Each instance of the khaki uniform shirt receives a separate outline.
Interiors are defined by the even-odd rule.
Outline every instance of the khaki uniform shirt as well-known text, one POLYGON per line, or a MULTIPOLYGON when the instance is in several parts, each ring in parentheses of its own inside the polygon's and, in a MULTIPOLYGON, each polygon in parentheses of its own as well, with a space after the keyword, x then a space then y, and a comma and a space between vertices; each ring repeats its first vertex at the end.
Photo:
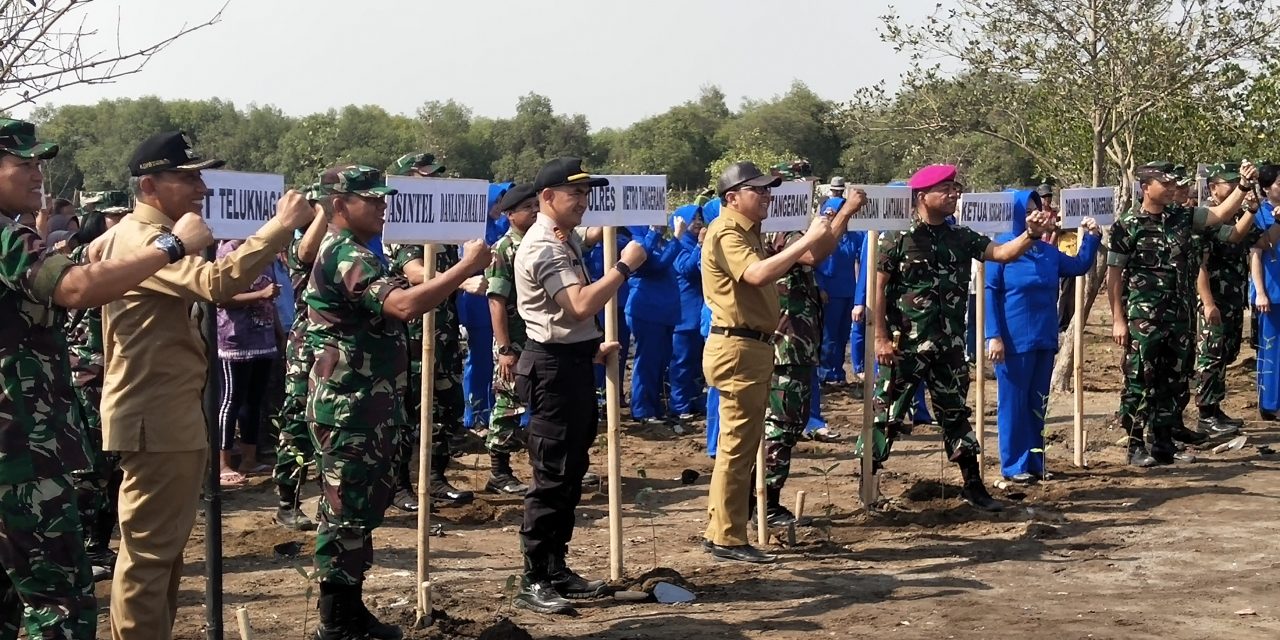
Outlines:
MULTIPOLYGON (((106 368, 101 405, 104 450, 170 452, 206 449, 208 441, 202 399, 206 376, 206 349, 199 326, 189 314, 192 302, 222 302, 247 289, 288 243, 293 233, 272 219, 231 254, 213 263, 192 255, 163 268, 120 299, 103 307, 103 333, 106 368)), ((133 212, 112 229, 101 258, 124 257, 151 244, 174 223, 159 210, 139 202, 133 212)))
POLYGON ((555 300, 556 294, 570 285, 588 286, 591 281, 587 272, 578 235, 571 230, 558 230, 551 218, 539 213, 536 221, 526 233, 515 255, 514 266, 517 305, 520 316, 525 319, 527 338, 542 343, 572 344, 600 339, 603 335, 594 316, 575 321, 555 300))
POLYGON ((772 335, 778 326, 781 311, 777 286, 773 283, 759 287, 745 283, 742 279, 748 267, 768 257, 762 238, 759 223, 753 222, 734 209, 723 207, 720 216, 709 225, 704 242, 701 265, 703 293, 711 312, 711 326, 716 327, 749 329, 772 335))

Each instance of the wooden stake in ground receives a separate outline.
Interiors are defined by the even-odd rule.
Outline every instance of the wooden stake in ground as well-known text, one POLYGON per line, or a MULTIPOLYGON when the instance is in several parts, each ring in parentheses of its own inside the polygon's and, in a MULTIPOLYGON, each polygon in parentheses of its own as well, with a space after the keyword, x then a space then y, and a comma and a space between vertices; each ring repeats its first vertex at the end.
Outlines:
MULTIPOLYGON (((610 552, 610 580, 620 580, 623 573, 623 558, 621 502, 622 488, 620 439, 620 402, 621 384, 618 360, 621 354, 615 353, 606 360, 606 390, 608 509, 610 552)), ((604 273, 608 273, 615 266, 618 256, 616 227, 603 227, 604 273)), ((618 340, 618 298, 616 292, 606 304, 604 311, 605 317, 605 342, 614 342, 618 340)))
MULTIPOLYGON (((417 523, 418 533, 417 577, 418 593, 417 627, 430 626, 432 607, 429 577, 429 556, 431 532, 429 487, 430 483, 434 389, 435 313, 432 309, 423 315, 422 361, 420 387, 420 426, 418 494, 419 509, 417 523)), ((436 244, 424 246, 424 281, 428 281, 436 276, 436 244)))
POLYGON ((986 378, 985 319, 985 262, 980 260, 974 261, 975 295, 975 305, 973 310, 975 323, 974 335, 977 385, 975 389, 975 423, 980 451, 978 458, 980 477, 985 477, 985 464, 987 435, 985 425, 985 388, 986 378))
POLYGON ((757 545, 764 546, 768 544, 768 524, 765 512, 767 499, 766 476, 766 441, 763 435, 759 444, 756 459, 755 488, 757 532, 757 545))
POLYGON ((236 614, 239 632, 241 640, 253 640, 252 628, 250 624, 248 612, 246 607, 237 607, 236 614))
POLYGON ((863 445, 860 481, 860 499, 865 506, 870 507, 879 499, 878 484, 874 474, 874 453, 875 445, 873 400, 876 374, 876 331, 874 318, 880 302, 877 298, 878 285, 877 270, 879 235, 877 231, 866 231, 867 259, 863 267, 866 285, 866 302, 864 306, 864 343, 863 416, 862 439, 863 445))
MULTIPOLYGON (((1083 468, 1086 464, 1084 451, 1086 437, 1084 425, 1083 370, 1083 334, 1086 285, 1084 276, 1079 276, 1074 279, 1074 301, 1075 321, 1073 325, 1073 362, 1074 422, 1073 426, 1074 462, 1075 466, 1083 468)), ((1045 449, 1045 443, 1042 442, 1041 448, 1045 449)))

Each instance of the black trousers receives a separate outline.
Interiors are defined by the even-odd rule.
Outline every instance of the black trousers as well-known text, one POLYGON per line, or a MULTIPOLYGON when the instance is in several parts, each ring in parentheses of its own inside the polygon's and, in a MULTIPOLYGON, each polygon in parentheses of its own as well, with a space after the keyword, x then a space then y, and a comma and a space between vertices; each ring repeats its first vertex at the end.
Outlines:
POLYGON ((589 451, 598 433, 598 413, 594 381, 593 359, 598 350, 599 341, 568 344, 544 344, 530 341, 521 355, 515 371, 515 388, 530 415, 528 431, 528 453, 533 470, 532 485, 526 496, 521 538, 527 578, 533 581, 547 578, 547 567, 551 558, 565 558, 573 532, 576 508, 582 495, 582 479, 589 466, 589 451))

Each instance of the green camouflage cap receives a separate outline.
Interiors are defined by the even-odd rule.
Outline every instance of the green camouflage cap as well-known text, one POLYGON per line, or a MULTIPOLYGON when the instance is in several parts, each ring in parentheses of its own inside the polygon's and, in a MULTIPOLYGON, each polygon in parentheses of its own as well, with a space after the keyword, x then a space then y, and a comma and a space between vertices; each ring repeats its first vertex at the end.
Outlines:
POLYGON ((1206 173, 1207 177, 1211 182, 1217 180, 1227 182, 1239 181, 1241 179, 1240 168, 1240 163, 1235 162, 1229 163, 1219 163, 1208 166, 1206 173))
POLYGON ((445 171, 446 167, 437 163, 434 154, 427 152, 405 154, 395 161, 387 171, 390 175, 405 176, 411 175, 415 169, 424 175, 433 175, 445 171))
POLYGON ((1162 182, 1176 182, 1183 178, 1185 174, 1185 170, 1179 173, 1178 166, 1171 162, 1167 161, 1154 161, 1142 165, 1135 170, 1135 175, 1139 181, 1144 182, 1151 180, 1162 182))
POLYGON ((320 177, 319 186, 328 194, 352 194, 367 197, 374 197, 379 198, 394 195, 399 191, 387 186, 383 172, 371 167, 363 165, 345 165, 327 169, 320 177))
POLYGON ((301 189, 306 199, 310 202, 316 202, 329 192, 325 185, 319 182, 308 185, 301 189))
POLYGON ((106 191, 98 192, 101 196, 97 210, 105 214, 122 214, 133 210, 133 206, 129 194, 121 190, 110 190, 106 191))
POLYGON ((56 144, 37 141, 35 125, 26 121, 10 119, 0 119, 0 153, 8 153, 22 158, 33 159, 49 159, 56 156, 59 149, 56 144))

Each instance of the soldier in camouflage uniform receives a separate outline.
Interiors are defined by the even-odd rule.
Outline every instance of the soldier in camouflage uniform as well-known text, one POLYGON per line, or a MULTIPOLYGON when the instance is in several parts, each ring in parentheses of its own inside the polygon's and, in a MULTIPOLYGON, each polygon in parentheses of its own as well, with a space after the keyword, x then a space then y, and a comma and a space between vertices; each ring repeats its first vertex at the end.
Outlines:
MULTIPOLYGON (((768 408, 765 418, 766 504, 765 517, 771 526, 786 526, 796 522, 794 514, 781 504, 781 493, 789 475, 792 450, 808 424, 822 339, 823 304, 814 268, 837 247, 831 242, 814 248, 791 267, 776 281, 781 312, 774 344, 774 367, 771 379, 768 408)), ((844 198, 833 198, 823 208, 843 212, 832 220, 832 238, 841 238, 847 230, 848 223, 856 209, 844 209, 844 198)), ((770 255, 776 255, 801 238, 803 232, 774 233, 766 238, 766 249, 770 255)))
POLYGON ((93 266, 75 266, 67 256, 49 252, 35 231, 14 221, 18 216, 34 213, 40 206, 41 162, 57 155, 57 145, 37 142, 34 124, 0 118, 0 317, 0 377, 5 383, 0 390, 0 639, 13 640, 24 629, 28 638, 69 640, 94 637, 97 622, 91 572, 85 550, 72 473, 91 468, 93 458, 87 439, 78 427, 81 418, 71 384, 64 329, 66 308, 93 309, 121 296, 170 262, 182 259, 186 251, 201 251, 213 238, 198 215, 188 214, 155 244, 122 258, 97 261, 93 266))
MULTIPOLYGON (((472 492, 459 490, 448 482, 445 473, 457 441, 462 437, 465 402, 462 381, 463 358, 458 307, 458 293, 454 292, 436 308, 435 316, 432 424, 432 460, 429 492, 435 505, 452 506, 466 504, 474 498, 472 492)), ((407 512, 415 512, 418 506, 410 475, 411 462, 419 439, 416 426, 420 422, 422 351, 423 324, 421 317, 410 321, 408 326, 410 367, 407 405, 413 430, 405 432, 398 449, 394 505, 407 512)), ((422 281, 424 251, 421 245, 388 245, 386 253, 391 263, 392 273, 405 278, 412 284, 422 281)), ((410 153, 400 157, 387 171, 392 175, 427 177, 440 177, 447 168, 437 163, 432 153, 410 153)), ((459 262, 458 247, 444 245, 436 255, 436 273, 443 273, 459 262)))
MULTIPOLYGON (((90 469, 73 472, 78 488, 78 502, 81 521, 86 531, 86 550, 93 568, 95 582, 109 578, 114 567, 116 555, 108 546, 117 518, 118 493, 122 477, 117 453, 104 451, 100 410, 104 369, 103 356, 102 313, 100 308, 78 310, 71 313, 65 326, 72 386, 77 399, 85 431, 93 457, 90 469)), ((97 209, 81 215, 80 229, 76 235, 78 245, 70 255, 72 263, 88 264, 88 244, 101 235, 131 210, 128 194, 122 191, 108 191, 96 194, 97 209)))
POLYGON ((916 172, 909 181, 918 214, 908 230, 883 235, 878 267, 881 304, 875 313, 876 355, 881 369, 874 396, 874 456, 877 462, 885 461, 921 382, 928 386, 948 457, 960 467, 965 482, 960 497, 980 510, 999 511, 1004 507, 987 493, 978 470, 979 443, 970 426, 966 397, 969 385, 969 371, 965 361, 966 307, 972 260, 987 260, 1008 264, 1033 247, 1035 240, 1053 228, 1045 212, 1028 214, 1026 232, 1000 245, 966 227, 947 224, 946 217, 953 215, 963 187, 956 180, 956 168, 951 165, 931 165, 916 172))
POLYGON ((279 435, 276 450, 277 461, 273 471, 273 480, 276 485, 279 498, 276 521, 285 528, 302 531, 314 530, 317 524, 300 509, 300 487, 306 484, 308 468, 314 463, 316 449, 305 415, 308 390, 308 378, 312 364, 312 348, 307 341, 307 309, 304 297, 320 245, 327 232, 331 209, 326 187, 318 183, 306 189, 306 198, 312 203, 316 216, 306 230, 295 238, 286 249, 284 259, 294 291, 295 312, 294 321, 286 340, 284 394, 278 414, 273 418, 279 435))
MULTIPOLYGON (((1236 432, 1243 422, 1225 415, 1220 406, 1226 394, 1226 369, 1239 355, 1243 337, 1244 312, 1248 303, 1249 253, 1252 247, 1269 245, 1280 238, 1280 226, 1273 226, 1265 232, 1256 223, 1235 243, 1217 233, 1208 243, 1207 259, 1202 266, 1198 280, 1199 306, 1202 323, 1199 335, 1195 368, 1198 378, 1196 394, 1200 433, 1206 436, 1224 435, 1236 432)), ((1239 163, 1215 164, 1209 168, 1208 179, 1213 205, 1222 202, 1240 182, 1239 163)), ((1251 192, 1245 195, 1245 205, 1237 214, 1235 223, 1246 217, 1252 220, 1261 201, 1251 192)))
MULTIPOLYGON (((306 413, 316 445, 322 490, 315 558, 320 586, 320 640, 403 637, 399 627, 378 622, 362 603, 363 578, 372 561, 372 530, 380 524, 393 494, 393 467, 398 443, 409 424, 403 395, 409 367, 405 322, 424 313, 455 288, 475 265, 467 262, 429 282, 410 287, 402 279, 393 277, 367 246, 382 228, 386 196, 396 192, 385 185, 381 171, 365 166, 345 166, 327 170, 321 180, 330 195, 324 196, 332 210, 332 229, 322 242, 304 298, 307 305, 307 339, 314 351, 306 413)), ((475 256, 487 260, 487 249, 480 242, 475 256)))
MULTIPOLYGON (((1211 229, 1236 218, 1250 184, 1243 183, 1217 206, 1191 208, 1174 204, 1179 177, 1172 162, 1151 162, 1139 168, 1136 174, 1143 188, 1142 202, 1135 210, 1122 215, 1113 225, 1108 256, 1107 286, 1113 319, 1113 340, 1126 350, 1124 363, 1125 385, 1121 395, 1120 421, 1129 434, 1129 460, 1132 465, 1143 467, 1173 463, 1177 453, 1173 440, 1175 432, 1184 435, 1179 404, 1186 396, 1191 361, 1190 296, 1200 267, 1202 246, 1194 237, 1216 232, 1211 229), (1144 430, 1149 424, 1152 441, 1149 451, 1144 438, 1144 430)), ((1251 215, 1236 222, 1224 238, 1234 242, 1244 238, 1253 222, 1251 215)), ((1253 181, 1257 170, 1247 163, 1240 169, 1244 180, 1253 181)))
POLYGON ((493 351, 496 364, 493 375, 494 404, 491 412, 489 429, 485 444, 491 456, 491 475, 485 486, 487 491, 523 496, 529 488, 515 476, 510 464, 511 454, 523 447, 519 429, 525 409, 514 388, 515 367, 524 349, 526 337, 525 322, 518 312, 514 282, 514 258, 524 234, 535 222, 539 206, 531 184, 514 185, 497 204, 497 209, 508 216, 511 226, 493 247, 494 262, 484 271, 494 333, 493 351))

